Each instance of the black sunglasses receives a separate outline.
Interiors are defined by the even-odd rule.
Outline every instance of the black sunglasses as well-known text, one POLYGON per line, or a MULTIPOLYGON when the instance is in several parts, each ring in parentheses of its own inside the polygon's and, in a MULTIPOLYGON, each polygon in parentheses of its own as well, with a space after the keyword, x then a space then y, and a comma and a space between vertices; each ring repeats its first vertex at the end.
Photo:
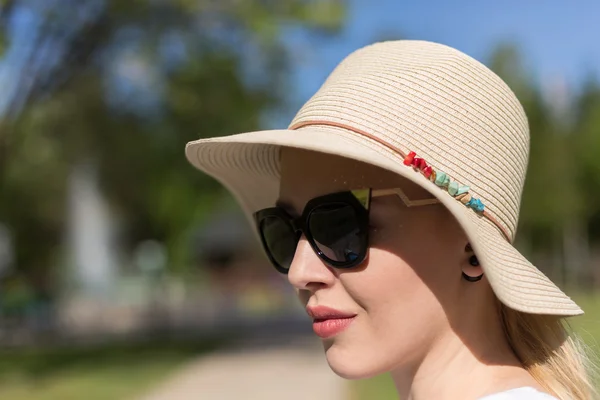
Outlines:
POLYGON ((421 200, 410 200, 400 188, 379 190, 363 189, 334 193, 314 198, 307 203, 300 217, 294 218, 282 207, 267 208, 253 213, 263 246, 271 262, 279 272, 287 274, 293 260, 299 240, 303 234, 319 258, 332 267, 344 269, 356 267, 365 260, 368 249, 369 209, 372 198, 394 194, 399 196, 407 206, 415 206, 439 203, 438 199, 432 198, 421 200))

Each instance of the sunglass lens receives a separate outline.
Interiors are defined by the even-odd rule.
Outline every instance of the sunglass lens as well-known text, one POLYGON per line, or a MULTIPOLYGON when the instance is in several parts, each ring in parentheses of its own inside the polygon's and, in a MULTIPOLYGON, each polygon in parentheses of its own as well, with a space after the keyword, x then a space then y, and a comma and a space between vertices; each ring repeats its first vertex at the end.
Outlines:
POLYGON ((310 215, 308 225, 315 244, 322 253, 328 260, 336 263, 340 263, 339 266, 349 265, 353 265, 358 258, 364 254, 367 244, 366 233, 361 224, 361 219, 355 208, 348 204, 340 203, 333 203, 315 208, 310 215))
POLYGON ((289 268, 294 257, 298 241, 298 237, 288 222, 282 218, 277 216, 268 216, 261 221, 260 228, 261 234, 263 238, 264 244, 274 263, 276 268, 281 272, 285 273, 289 268))

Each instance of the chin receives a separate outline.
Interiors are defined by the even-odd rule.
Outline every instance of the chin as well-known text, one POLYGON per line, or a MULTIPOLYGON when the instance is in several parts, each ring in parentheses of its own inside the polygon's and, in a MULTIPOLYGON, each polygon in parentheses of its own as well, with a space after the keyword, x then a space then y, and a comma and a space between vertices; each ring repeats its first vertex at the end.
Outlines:
POLYGON ((363 352, 354 352, 343 349, 333 343, 325 343, 325 356, 330 367, 335 374, 345 379, 352 380, 367 379, 388 371, 383 364, 377 363, 376 360, 372 359, 372 355, 367 356, 368 353, 360 354, 363 352))

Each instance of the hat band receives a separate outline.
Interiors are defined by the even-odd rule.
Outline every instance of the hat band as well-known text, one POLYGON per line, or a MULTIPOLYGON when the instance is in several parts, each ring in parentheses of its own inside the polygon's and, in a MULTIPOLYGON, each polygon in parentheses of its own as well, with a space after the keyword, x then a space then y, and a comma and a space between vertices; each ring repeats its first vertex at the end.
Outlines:
POLYGON ((428 165, 424 159, 416 157, 416 153, 411 151, 409 154, 405 154, 402 150, 380 138, 363 130, 345 124, 329 121, 319 120, 299 122, 291 126, 289 130, 296 130, 303 127, 315 125, 325 125, 345 129, 361 135, 375 141, 391 150, 401 156, 404 161, 404 165, 412 166, 414 170, 419 171, 427 178, 438 186, 445 188, 450 195, 486 218, 498 227, 510 244, 512 242, 511 237, 505 227, 499 223, 499 221, 485 210, 485 207, 481 201, 471 196, 469 192, 469 186, 460 185, 456 182, 451 180, 448 175, 428 165))

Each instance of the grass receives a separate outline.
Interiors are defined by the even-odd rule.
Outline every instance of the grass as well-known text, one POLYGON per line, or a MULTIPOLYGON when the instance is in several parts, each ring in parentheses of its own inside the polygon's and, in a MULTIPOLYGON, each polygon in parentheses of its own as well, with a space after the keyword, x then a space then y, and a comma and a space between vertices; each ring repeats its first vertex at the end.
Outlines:
POLYGON ((110 344, 88 348, 40 349, 0 353, 0 398, 15 400, 68 400, 72 399, 103 400, 129 399, 146 393, 184 363, 203 352, 211 350, 218 345, 218 341, 194 342, 174 342, 154 341, 141 344, 110 344))
POLYGON ((396 391, 391 378, 389 374, 382 374, 370 379, 351 382, 350 400, 365 400, 370 399, 385 400, 398 399, 396 391))
POLYGON ((163 358, 152 360, 134 366, 128 365, 105 365, 95 368, 80 368, 66 369, 39 379, 16 379, 2 382, 0 390, 0 398, 19 400, 55 400, 78 399, 97 400, 120 399, 126 399, 141 395, 185 361, 187 357, 182 356, 175 358, 163 358))
MULTIPOLYGON (((592 351, 592 357, 598 357, 600 360, 600 348, 598 344, 600 337, 600 295, 580 295, 573 298, 582 308, 586 313, 582 316, 573 318, 569 320, 574 330, 586 343, 592 351)), ((388 374, 383 374, 367 380, 355 381, 351 383, 351 400, 366 400, 370 399, 387 400, 397 400, 398 397, 391 378, 388 374)))

